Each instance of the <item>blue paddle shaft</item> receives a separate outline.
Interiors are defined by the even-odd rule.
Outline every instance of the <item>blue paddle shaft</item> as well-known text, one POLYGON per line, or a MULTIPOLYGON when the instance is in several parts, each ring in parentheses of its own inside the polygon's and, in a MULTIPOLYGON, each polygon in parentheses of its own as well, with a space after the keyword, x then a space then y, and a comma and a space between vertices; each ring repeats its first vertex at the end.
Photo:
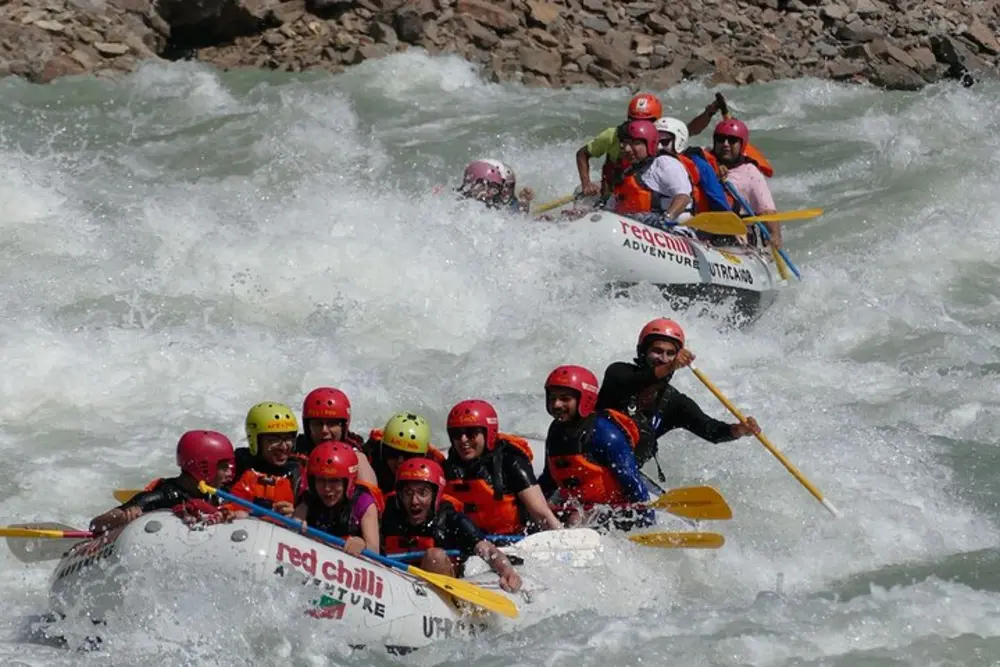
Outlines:
MULTIPOLYGON (((271 510, 257 506, 250 502, 221 490, 216 489, 215 494, 227 501, 243 506, 253 513, 261 514, 277 521, 286 527, 297 532, 301 531, 302 525, 299 521, 291 519, 271 510)), ((408 571, 410 566, 405 563, 378 554, 366 548, 362 551, 362 555, 382 564, 404 571, 408 571)), ((342 539, 311 527, 306 527, 304 533, 321 541, 331 543, 337 546, 343 547, 346 541, 342 539)))
MULTIPOLYGON (((754 211, 731 183, 727 181, 724 184, 725 188, 736 198, 739 203, 751 216, 755 215, 754 211)), ((797 279, 801 280, 801 276, 798 270, 783 248, 778 248, 778 251, 782 258, 795 275, 797 279)), ((765 241, 770 241, 770 236, 766 226, 762 223, 754 223, 765 241)))

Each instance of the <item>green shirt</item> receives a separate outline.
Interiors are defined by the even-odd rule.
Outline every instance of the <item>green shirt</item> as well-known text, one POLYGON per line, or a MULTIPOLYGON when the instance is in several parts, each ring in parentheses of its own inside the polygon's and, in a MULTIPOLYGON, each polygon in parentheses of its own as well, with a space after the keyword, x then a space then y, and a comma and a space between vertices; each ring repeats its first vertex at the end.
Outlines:
POLYGON ((599 157, 607 154, 607 160, 616 161, 620 160, 620 144, 617 134, 617 127, 610 127, 603 131, 586 144, 587 153, 592 157, 599 157))

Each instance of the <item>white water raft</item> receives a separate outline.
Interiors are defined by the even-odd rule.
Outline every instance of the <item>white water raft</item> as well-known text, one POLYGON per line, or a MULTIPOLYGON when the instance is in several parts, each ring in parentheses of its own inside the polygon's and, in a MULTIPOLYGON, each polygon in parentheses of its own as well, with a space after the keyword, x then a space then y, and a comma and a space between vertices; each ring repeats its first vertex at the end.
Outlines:
MULTIPOLYGON (((391 654, 403 654, 442 639, 508 630, 530 619, 538 619, 552 609, 551 601, 545 601, 545 588, 525 579, 522 591, 511 595, 500 590, 497 578, 478 557, 469 560, 467 581, 510 597, 520 609, 517 621, 454 601, 451 596, 413 576, 327 546, 274 524, 249 518, 193 531, 170 512, 162 511, 146 514, 102 541, 93 540, 77 544, 60 562, 53 576, 50 594, 52 609, 59 614, 101 620, 113 615, 137 587, 148 586, 149 573, 169 565, 182 572, 211 571, 232 579, 233 584, 287 582, 300 592, 305 586, 314 588, 292 622, 317 624, 317 632, 335 632, 349 646, 384 646, 391 654)), ((590 565, 602 549, 600 536, 592 530, 576 529, 535 534, 504 551, 539 561, 554 561, 570 568, 590 565)))
POLYGON ((731 299, 735 314, 747 320, 754 320, 775 301, 778 292, 788 283, 779 276, 769 252, 749 246, 716 247, 705 241, 676 233, 671 233, 610 212, 593 212, 565 224, 567 234, 573 237, 582 254, 591 257, 597 265, 605 267, 610 285, 618 294, 642 282, 655 285, 679 307, 700 301, 716 303, 731 299))

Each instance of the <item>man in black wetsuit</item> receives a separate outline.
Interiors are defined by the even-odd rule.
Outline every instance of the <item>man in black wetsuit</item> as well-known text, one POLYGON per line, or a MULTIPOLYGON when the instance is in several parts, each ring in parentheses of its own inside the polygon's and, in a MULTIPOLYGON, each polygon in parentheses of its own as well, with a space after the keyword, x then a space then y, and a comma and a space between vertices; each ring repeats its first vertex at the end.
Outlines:
POLYGON ((521 579, 505 555, 491 543, 469 518, 454 508, 459 501, 448 498, 445 494, 445 475, 440 465, 429 458, 412 458, 404 462, 397 471, 396 492, 389 496, 381 526, 383 551, 388 556, 409 551, 420 550, 426 551, 419 568, 451 577, 461 573, 461 563, 470 556, 478 555, 499 575, 501 588, 514 593, 521 587, 521 579), (450 560, 445 551, 456 549, 461 553, 456 561, 450 560))
POLYGON ((656 455, 659 437, 676 428, 682 428, 710 442, 721 443, 761 432, 753 417, 747 417, 746 423, 729 424, 707 416, 693 400, 668 384, 675 371, 692 363, 695 357, 685 346, 684 330, 673 320, 659 318, 648 323, 639 334, 636 351, 638 357, 632 362, 614 362, 606 370, 597 401, 596 410, 612 409, 622 411, 634 419, 640 430, 640 438, 635 454, 640 467, 656 455))
MULTIPOLYGON (((190 505, 192 510, 201 514, 222 515, 213 498, 208 498, 198 490, 199 482, 203 481, 217 488, 224 486, 232 481, 235 456, 231 441, 224 434, 214 431, 199 430, 185 432, 177 443, 177 464, 182 472, 176 477, 156 480, 123 504, 93 519, 90 524, 90 531, 101 533, 127 524, 147 512, 190 505)), ((233 512, 227 517, 246 516, 246 512, 233 512)))

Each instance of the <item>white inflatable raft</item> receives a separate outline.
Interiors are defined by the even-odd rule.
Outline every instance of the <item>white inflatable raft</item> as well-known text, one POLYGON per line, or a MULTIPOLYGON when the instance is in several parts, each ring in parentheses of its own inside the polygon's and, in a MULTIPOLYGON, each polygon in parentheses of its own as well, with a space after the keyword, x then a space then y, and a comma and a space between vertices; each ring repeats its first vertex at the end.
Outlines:
MULTIPOLYGON (((523 590, 516 594, 503 593, 496 577, 479 558, 469 559, 467 581, 510 597, 519 608, 519 619, 513 620, 454 601, 451 596, 411 575, 345 553, 271 523, 248 518, 193 531, 168 511, 146 514, 103 541, 92 540, 78 544, 61 560, 53 576, 50 595, 52 610, 64 616, 85 617, 97 621, 109 618, 138 587, 149 586, 149 574, 167 564, 182 572, 213 572, 231 579, 234 586, 285 582, 297 588, 314 587, 295 622, 318 624, 317 631, 338 633, 350 647, 383 646, 392 654, 403 654, 442 639, 506 630, 545 615, 544 589, 525 578, 523 590)), ((600 535, 587 528, 535 534, 504 551, 540 562, 551 561, 571 567, 589 565, 602 550, 600 535)))
POLYGON ((609 212, 595 212, 565 223, 566 232, 577 240, 581 253, 591 257, 597 265, 605 267, 610 288, 617 294, 625 293, 633 286, 644 283, 655 285, 671 300, 674 307, 680 309, 698 302, 716 303, 731 300, 734 314, 745 323, 754 320, 775 301, 778 291, 788 283, 779 276, 769 253, 750 246, 714 247, 706 242, 680 234, 670 233, 609 212))

